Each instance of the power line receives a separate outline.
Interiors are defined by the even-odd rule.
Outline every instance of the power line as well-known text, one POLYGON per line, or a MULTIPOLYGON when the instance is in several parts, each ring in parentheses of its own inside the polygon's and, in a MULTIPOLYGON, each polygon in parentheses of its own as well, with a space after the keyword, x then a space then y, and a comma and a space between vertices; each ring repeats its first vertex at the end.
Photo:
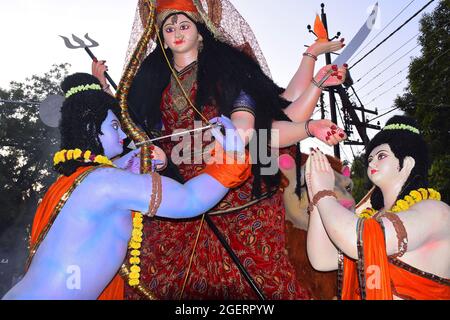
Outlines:
POLYGON ((382 93, 377 96, 371 100, 368 104, 370 104, 376 100, 380 97, 384 95, 401 84, 402 83, 406 81, 408 79, 406 78, 400 81, 396 84, 387 90, 386 90, 382 93))
MULTIPOLYGON (((369 92, 361 98, 368 96, 376 90, 381 87, 386 83, 397 76, 402 73, 409 68, 409 65, 395 74, 388 79, 386 80, 375 88, 371 90, 368 90, 371 92, 369 92)), ((443 28, 444 28, 450 24, 450 22, 449 22, 445 24, 443 28)), ((413 38, 407 41, 408 42, 413 38)), ((441 54, 438 58, 441 56, 442 56, 441 54)), ((368 83, 367 81, 366 86, 368 83)), ((374 69, 373 67, 372 70, 374 69)))
POLYGON ((371 72, 397 52, 402 49, 403 49, 405 45, 406 45, 414 39, 421 33, 419 32, 411 38, 406 42, 402 44, 399 48, 394 51, 389 55, 381 60, 373 67, 367 72, 358 79, 355 83, 355 84, 359 82, 363 78, 371 72))
POLYGON ((349 68, 349 70, 356 66, 358 64, 378 48, 385 42, 401 29, 414 18, 420 13, 428 7, 431 3, 435 1, 436 0, 430 0, 428 3, 419 10, 412 16, 401 25, 394 31, 384 39, 377 45, 367 53, 354 64, 349 68))
MULTIPOLYGON (((420 105, 433 106, 434 108, 439 107, 450 107, 450 105, 433 103, 422 103, 417 102, 413 103, 416 105, 420 105)), ((374 118, 367 122, 369 122, 373 121, 400 108, 400 106, 395 107, 383 109, 386 110, 390 110, 374 118)), ((445 84, 449 82, 450 80, 447 81, 442 84, 445 84)), ((379 110, 382 111, 384 111, 383 110, 379 110)))
MULTIPOLYGON (((392 63, 387 67, 381 71, 375 76, 368 81, 363 85, 366 86, 377 78, 382 74, 389 69, 399 61, 402 59, 418 47, 421 46, 419 45, 421 44, 417 45, 413 48, 411 49, 399 58, 392 63)), ((403 70, 402 71, 403 73, 403 70)))
POLYGON ((379 32, 362 48, 350 59, 350 61, 354 60, 358 55, 374 41, 378 36, 392 24, 396 19, 397 18, 416 0, 413 0, 405 6, 387 25, 379 32))
MULTIPOLYGON (((413 73, 409 75, 410 77, 418 73, 426 68, 428 68, 434 64, 438 59, 446 54, 450 51, 450 49, 448 49, 436 57, 429 63, 423 66, 419 69, 417 70, 413 73)), ((384 92, 380 94, 369 102, 368 104, 369 104, 376 100, 380 97, 399 85, 403 82, 407 80, 407 77, 389 89, 384 92)))
POLYGON ((12 100, 0 99, 0 103, 4 103, 19 104, 28 104, 37 105, 41 103, 42 102, 28 101, 24 101, 12 100))
POLYGON ((409 66, 406 67, 395 74, 389 78, 373 89, 371 90, 360 99, 362 99, 374 93, 374 91, 375 91, 380 88, 385 84, 390 81, 390 80, 394 78, 408 69, 409 69, 409 66))
POLYGON ((399 106, 392 108, 391 110, 376 117, 371 119, 371 120, 368 121, 369 123, 386 115, 400 108, 399 106))

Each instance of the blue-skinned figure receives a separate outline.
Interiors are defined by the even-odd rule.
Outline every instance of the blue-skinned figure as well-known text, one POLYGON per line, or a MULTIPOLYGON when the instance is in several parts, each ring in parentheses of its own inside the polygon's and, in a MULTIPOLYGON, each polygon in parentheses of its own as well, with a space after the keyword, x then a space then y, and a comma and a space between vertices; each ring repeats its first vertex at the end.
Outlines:
MULTIPOLYGON (((220 160, 208 166, 202 174, 182 184, 156 173, 140 174, 132 168, 139 168, 139 148, 112 162, 109 160, 122 154, 125 136, 119 121, 120 111, 117 101, 102 90, 97 79, 91 75, 78 73, 67 77, 61 86, 66 96, 61 112, 61 151, 54 156, 55 168, 61 175, 50 188, 40 204, 35 217, 31 237, 31 250, 28 268, 23 278, 2 298, 7 299, 95 299, 99 298, 120 299, 123 282, 118 273, 126 257, 130 238, 135 235, 132 211, 141 212, 145 215, 177 219, 194 217, 207 211, 219 202, 226 194, 228 190, 248 178, 250 167, 248 157, 245 163, 220 164, 220 160)), ((217 130, 213 130, 213 135, 226 152, 221 154, 227 157, 229 151, 242 154, 244 146, 228 118, 222 117, 212 121, 219 121, 227 128, 225 137, 217 130)), ((133 273, 138 274, 138 266, 133 273)))

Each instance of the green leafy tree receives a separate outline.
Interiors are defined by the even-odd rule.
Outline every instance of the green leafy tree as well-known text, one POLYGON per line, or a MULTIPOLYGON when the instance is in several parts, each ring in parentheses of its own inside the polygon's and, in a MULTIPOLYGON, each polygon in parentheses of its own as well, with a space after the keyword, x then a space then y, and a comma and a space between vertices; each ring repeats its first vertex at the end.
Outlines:
MULTIPOLYGON (((450 61, 449 57, 450 51, 450 0, 444 0, 439 2, 434 11, 423 16, 420 22, 420 35, 418 39, 422 47, 421 55, 411 61, 408 76, 409 84, 404 94, 394 101, 394 106, 416 119, 430 150, 431 167, 429 173, 430 186, 440 191, 445 202, 450 203, 450 148, 448 144, 450 140, 450 96, 449 83, 450 61)), ((371 185, 364 168, 364 155, 357 155, 352 164, 352 179, 354 183, 353 195, 358 202, 369 190, 371 185)))
POLYGON ((352 163, 351 170, 351 175, 353 183, 352 195, 357 203, 365 196, 371 187, 371 183, 367 176, 366 169, 365 158, 365 154, 360 154, 355 156, 352 163))
POLYGON ((51 70, 41 76, 35 75, 28 79, 23 83, 12 81, 9 89, 0 89, 0 100, 5 101, 18 101, 23 102, 0 102, 0 262, 0 297, 6 292, 14 281, 24 270, 24 265, 28 252, 28 242, 30 228, 38 202, 56 176, 52 168, 52 156, 59 146, 59 131, 55 128, 49 128, 42 123, 39 117, 38 103, 27 103, 43 101, 48 95, 61 94, 60 83, 68 73, 69 64, 52 65, 51 70))
POLYGON ((450 69, 450 0, 445 0, 440 2, 432 13, 424 15, 420 23, 420 31, 419 42, 422 47, 422 54, 411 62, 408 75, 409 85, 406 93, 395 100, 395 106, 399 108, 417 120, 425 139, 429 146, 432 163, 429 175, 431 187, 438 189, 442 194, 444 202, 450 203, 450 148, 448 144, 450 140, 450 93, 449 86, 450 79, 449 75, 450 69))

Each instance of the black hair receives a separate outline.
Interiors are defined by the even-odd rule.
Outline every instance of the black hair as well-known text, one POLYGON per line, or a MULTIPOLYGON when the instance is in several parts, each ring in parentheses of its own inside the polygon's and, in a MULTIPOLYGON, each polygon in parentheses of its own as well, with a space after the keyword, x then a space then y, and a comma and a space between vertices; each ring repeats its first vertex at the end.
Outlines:
MULTIPOLYGON (((204 105, 215 105, 221 114, 229 116, 234 103, 242 90, 252 97, 256 104, 255 129, 268 129, 268 138, 270 142, 270 130, 273 120, 281 120, 290 121, 283 111, 290 103, 279 96, 284 90, 274 83, 261 69, 257 62, 249 55, 215 38, 204 24, 194 22, 203 38, 203 47, 198 56, 197 93, 195 103, 201 110, 204 105)), ((161 123, 161 113, 160 109, 162 94, 170 82, 171 72, 165 60, 163 51, 164 49, 169 59, 174 59, 171 50, 162 48, 158 43, 156 48, 143 62, 131 85, 128 98, 128 105, 141 120, 147 132, 159 127, 161 123)), ((252 167, 255 180, 253 188, 254 194, 259 195, 261 190, 261 178, 269 187, 278 186, 280 182, 280 173, 273 176, 260 176, 261 164, 259 160, 252 167)), ((163 39, 162 30, 160 30, 161 39, 163 39)))
MULTIPOLYGON (((90 150, 94 155, 104 155, 104 150, 98 136, 101 132, 101 125, 107 116, 108 110, 111 110, 119 119, 120 115, 120 108, 116 99, 110 95, 101 90, 94 90, 93 89, 78 92, 65 99, 61 111, 60 131, 61 137, 61 149, 80 149, 84 151, 90 150)), ((86 73, 76 73, 65 78, 61 84, 61 87, 65 95, 71 89, 78 86, 96 84, 101 87, 99 80, 95 77, 86 73)), ((59 164, 55 166, 55 170, 59 173, 69 176, 79 167, 84 166, 92 166, 92 163, 85 163, 78 161, 71 160, 59 164)))
MULTIPOLYGON (((403 168, 403 162, 406 157, 412 157, 415 161, 415 165, 397 198, 400 199, 407 195, 413 190, 420 188, 428 188, 428 175, 429 161, 427 144, 421 135, 408 130, 382 130, 371 140, 367 148, 366 155, 366 165, 368 165, 368 158, 373 149, 383 144, 388 144, 396 158, 399 159, 400 169, 403 168)), ((404 116, 395 116, 387 121, 386 126, 393 124, 403 124, 418 129, 416 121, 410 117, 404 116)), ((379 210, 384 207, 384 201, 382 193, 379 187, 376 187, 371 197, 371 204, 374 209, 379 210)))

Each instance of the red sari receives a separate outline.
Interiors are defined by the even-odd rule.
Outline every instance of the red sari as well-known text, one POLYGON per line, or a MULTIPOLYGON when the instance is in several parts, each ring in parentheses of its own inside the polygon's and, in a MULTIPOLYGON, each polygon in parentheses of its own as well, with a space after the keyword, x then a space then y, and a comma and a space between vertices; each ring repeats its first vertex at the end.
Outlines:
MULTIPOLYGON (((215 235, 204 221, 196 247, 186 284, 183 288, 191 257, 201 223, 201 219, 183 220, 144 219, 144 236, 141 253, 141 283, 150 292, 160 299, 257 299, 257 297, 215 235)), ((288 259, 285 243, 285 213, 280 190, 274 195, 244 209, 211 217, 247 270, 268 299, 309 299, 309 292, 301 287, 296 279, 295 270, 288 259)), ((170 134, 176 129, 193 129, 195 113, 182 97, 177 86, 172 83, 164 90, 161 104, 162 118, 164 129, 162 135, 170 134)), ((251 200, 253 175, 243 185, 230 191, 226 196, 211 212, 228 209, 246 204, 251 200)), ((179 74, 183 86, 190 95, 191 101, 195 101, 197 86, 195 76, 197 69, 195 63, 179 74)), ((206 166, 202 164, 182 164, 178 166, 181 175, 186 180, 196 176, 206 166)), ((219 115, 217 109, 212 106, 205 106, 201 112, 208 120, 219 115)), ((143 299, 142 291, 126 287, 126 299, 143 299)), ((169 157, 173 148, 179 143, 165 140, 162 147, 169 157)))

